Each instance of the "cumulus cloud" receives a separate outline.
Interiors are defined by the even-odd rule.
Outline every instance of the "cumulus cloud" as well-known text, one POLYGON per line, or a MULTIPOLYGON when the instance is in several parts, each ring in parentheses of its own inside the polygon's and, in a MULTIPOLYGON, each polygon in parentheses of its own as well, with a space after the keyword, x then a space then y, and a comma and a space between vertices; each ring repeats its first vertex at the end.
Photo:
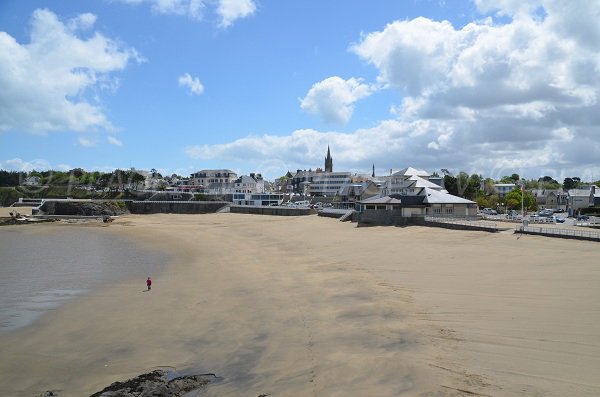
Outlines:
POLYGON ((20 158, 13 158, 0 163, 0 169, 12 171, 20 171, 27 172, 35 170, 37 171, 46 170, 50 169, 50 164, 48 161, 41 159, 35 159, 27 161, 20 158))
POLYGON ((201 20, 203 17, 203 13, 205 6, 205 1, 201 0, 120 0, 121 2, 133 5, 149 4, 153 13, 160 14, 166 14, 182 16, 186 16, 195 20, 201 20))
POLYGON ((256 9, 256 3, 252 0, 219 0, 217 10, 217 12, 221 19, 220 26, 225 28, 230 26, 234 22, 239 19, 253 15, 256 9))
POLYGON ((123 146, 123 145, 122 141, 112 136, 108 136, 107 139, 108 143, 115 146, 119 146, 119 147, 123 146))
POLYGON ((351 118, 354 108, 354 103, 360 99, 369 96, 373 90, 369 85, 362 83, 361 79, 352 78, 345 80, 337 76, 333 76, 313 85, 305 97, 301 99, 301 108, 308 113, 316 115, 322 118, 325 122, 343 124, 347 123, 351 118))
POLYGON ((160 14, 186 16, 194 20, 202 20, 207 7, 214 7, 214 11, 219 18, 219 26, 223 28, 227 28, 240 19, 253 15, 256 10, 256 4, 254 0, 117 0, 125 3, 134 5, 149 4, 153 13, 160 14))
POLYGON ((101 90, 103 86, 116 84, 112 74, 125 68, 131 60, 141 59, 133 49, 124 48, 116 42, 99 33, 87 34, 85 38, 80 38, 78 34, 93 27, 96 17, 91 14, 82 14, 64 23, 50 10, 39 9, 33 12, 30 30, 30 43, 22 44, 5 32, 0 32, 0 101, 0 131, 17 130, 38 133, 60 130, 85 131, 92 129, 109 129, 113 128, 100 103, 86 98, 86 93, 96 90, 101 90))
POLYGON ((352 51, 377 69, 379 84, 398 91, 402 97, 400 104, 391 108, 393 115, 406 122, 417 120, 428 121, 431 130, 426 133, 430 138, 421 152, 434 151, 441 159, 448 158, 448 164, 485 171, 495 167, 511 167, 524 173, 550 167, 557 169, 594 168, 595 164, 572 150, 574 146, 587 153, 600 153, 600 139, 590 139, 591 131, 600 127, 600 58, 598 50, 600 46, 600 3, 583 1, 543 0, 528 2, 508 0, 477 0, 476 4, 481 12, 490 13, 481 19, 457 29, 446 21, 435 21, 423 17, 390 23, 382 30, 364 35, 359 42, 350 47, 352 51), (586 141, 586 148, 573 144, 586 141))
POLYGON ((189 89, 190 94, 201 95, 204 91, 204 87, 200 81, 197 77, 193 77, 188 73, 186 73, 178 78, 178 82, 179 86, 186 87, 189 89))
POLYGON ((259 171, 266 158, 290 170, 322 167, 327 144, 331 146, 335 169, 369 172, 373 162, 380 173, 410 165, 431 171, 447 168, 482 174, 495 178, 514 173, 530 177, 549 175, 560 181, 567 176, 600 177, 600 138, 600 50, 600 3, 587 1, 539 0, 525 3, 517 0, 477 0, 481 18, 458 28, 446 21, 437 21, 422 17, 390 23, 381 30, 365 34, 349 49, 377 71, 377 82, 368 83, 361 80, 332 77, 315 84, 301 101, 302 109, 330 121, 344 123, 350 119, 356 101, 378 89, 389 89, 398 93, 398 103, 390 105, 391 120, 380 121, 376 126, 345 133, 308 129, 298 130, 284 136, 256 135, 221 144, 188 146, 185 151, 189 157, 208 161, 220 159, 233 162, 241 158, 259 171))

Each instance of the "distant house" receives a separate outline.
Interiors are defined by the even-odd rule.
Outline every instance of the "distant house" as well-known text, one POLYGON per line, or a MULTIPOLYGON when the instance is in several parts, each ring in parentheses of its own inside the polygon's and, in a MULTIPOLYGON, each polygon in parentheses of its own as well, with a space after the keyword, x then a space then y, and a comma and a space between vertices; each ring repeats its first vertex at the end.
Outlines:
POLYGON ((495 192, 502 198, 503 198, 517 187, 517 185, 513 183, 498 183, 493 185, 494 189, 495 192))
POLYGON ((590 207, 594 205, 596 194, 596 187, 597 186, 593 185, 586 188, 574 189, 568 190, 568 210, 571 215, 575 213, 582 208, 590 207))
POLYGON ((265 182, 260 174, 251 173, 250 175, 244 175, 235 180, 234 185, 235 191, 233 194, 233 203, 237 205, 268 205, 281 203, 283 199, 283 194, 274 194, 267 191, 265 182))
POLYGON ((559 209, 566 210, 568 203, 568 194, 561 189, 535 189, 531 191, 537 202, 538 207, 542 208, 559 209))
POLYGON ((227 169, 204 169, 190 175, 190 185, 197 186, 203 186, 204 188, 202 192, 211 195, 221 195, 234 193, 234 185, 235 181, 238 177, 236 173, 227 169))
POLYGON ((37 186, 39 185, 41 180, 39 176, 29 176, 24 180, 23 185, 28 186, 37 186))
POLYGON ((341 187, 336 196, 338 202, 347 203, 353 207, 355 202, 356 203, 374 196, 379 196, 380 190, 376 184, 371 181, 366 182, 348 184, 341 187))
POLYGON ((263 179, 261 174, 256 174, 252 173, 249 175, 244 175, 240 177, 234 181, 234 185, 235 193, 265 193, 265 182, 263 179))
POLYGON ((349 172, 325 172, 318 169, 315 171, 310 170, 306 171, 298 170, 291 180, 291 184, 295 193, 305 194, 310 196, 331 197, 335 196, 343 186, 351 184, 352 180, 352 174, 349 172))

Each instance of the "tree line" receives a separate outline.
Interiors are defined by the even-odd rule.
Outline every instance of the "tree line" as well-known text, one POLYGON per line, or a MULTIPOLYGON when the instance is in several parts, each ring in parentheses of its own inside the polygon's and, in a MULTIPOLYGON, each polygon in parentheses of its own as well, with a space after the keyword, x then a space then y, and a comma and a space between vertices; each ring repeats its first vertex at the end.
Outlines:
POLYGON ((97 171, 87 172, 80 168, 76 168, 69 171, 55 171, 57 170, 22 172, 0 170, 0 187, 14 187, 24 185, 28 178, 37 177, 39 186, 69 186, 73 187, 82 186, 88 186, 98 188, 119 189, 132 188, 136 189, 143 185, 145 178, 142 174, 131 170, 130 171, 117 169, 109 173, 104 173, 97 171))

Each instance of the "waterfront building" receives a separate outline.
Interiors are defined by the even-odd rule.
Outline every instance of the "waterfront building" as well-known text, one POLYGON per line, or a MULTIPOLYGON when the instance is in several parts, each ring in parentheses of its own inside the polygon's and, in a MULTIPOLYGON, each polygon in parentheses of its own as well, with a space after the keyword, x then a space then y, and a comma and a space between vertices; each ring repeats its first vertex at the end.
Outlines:
POLYGON ((443 183, 441 183, 439 178, 434 177, 435 182, 429 179, 432 178, 429 173, 423 170, 419 170, 412 167, 408 167, 396 172, 385 178, 385 182, 382 186, 382 196, 397 194, 404 195, 418 195, 424 188, 428 188, 448 193, 443 187, 443 183))
POLYGON ((371 197, 379 196, 380 190, 378 186, 372 181, 365 182, 348 184, 341 187, 336 196, 336 202, 340 205, 344 207, 354 208, 356 203, 358 203, 371 197))
POLYGON ((369 198, 361 201, 356 207, 359 212, 367 210, 395 210, 401 217, 430 216, 453 217, 469 217, 477 215, 478 206, 475 202, 459 197, 450 194, 442 190, 425 187, 416 194, 402 195, 404 194, 394 194, 369 198))
POLYGON ((195 173, 191 174, 189 184, 193 186, 202 186, 202 192, 209 195, 221 195, 234 193, 235 187, 235 181, 238 177, 236 173, 227 169, 209 169, 205 170, 201 170, 195 173))
POLYGON ((260 174, 251 173, 250 175, 244 175, 240 177, 234 181, 234 185, 235 193, 265 193, 265 182, 260 174))

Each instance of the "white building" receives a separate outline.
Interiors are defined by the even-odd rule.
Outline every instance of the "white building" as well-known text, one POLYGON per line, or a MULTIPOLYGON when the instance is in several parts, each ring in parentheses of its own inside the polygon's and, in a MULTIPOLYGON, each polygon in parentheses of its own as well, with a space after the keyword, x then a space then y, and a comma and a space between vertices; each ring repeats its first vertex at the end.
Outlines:
POLYGON ((235 193, 265 193, 265 182, 263 179, 261 174, 256 174, 252 173, 249 175, 244 175, 235 180, 234 185, 235 193))
POLYGON ((225 194, 230 194, 234 193, 235 187, 235 181, 238 177, 236 173, 227 169, 209 169, 205 170, 202 170, 190 175, 190 185, 195 186, 201 186, 206 194, 216 195, 225 194))
POLYGON ((334 196, 345 186, 352 183, 352 174, 349 172, 323 172, 311 176, 307 184, 305 183, 306 189, 304 192, 311 196, 334 196))
MULTIPOLYGON (((423 170, 419 170, 411 167, 408 167, 392 174, 386 178, 386 182, 382 186, 382 196, 395 194, 408 195, 415 195, 420 193, 422 189, 427 188, 440 191, 447 192, 440 184, 431 182, 429 173, 423 170)), ((434 180, 438 181, 439 177, 434 180)))
POLYGON ((513 190, 515 189, 517 185, 513 183, 498 183, 493 185, 495 191, 500 197, 504 197, 505 196, 513 190))

